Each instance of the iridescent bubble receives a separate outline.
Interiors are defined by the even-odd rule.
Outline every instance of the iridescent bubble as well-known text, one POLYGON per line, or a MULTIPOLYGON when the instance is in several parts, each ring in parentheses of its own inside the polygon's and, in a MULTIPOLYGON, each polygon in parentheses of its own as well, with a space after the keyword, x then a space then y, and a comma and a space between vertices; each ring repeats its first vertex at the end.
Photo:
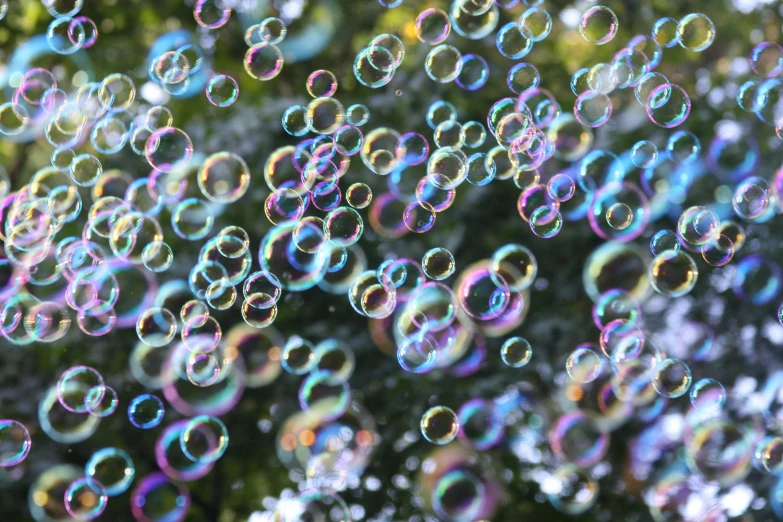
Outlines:
POLYGON ((335 379, 335 375, 331 372, 319 370, 311 373, 306 377, 299 388, 298 397, 300 406, 304 412, 314 415, 323 416, 325 420, 334 420, 343 415, 348 409, 351 399, 351 392, 350 387, 346 381, 335 379))
POLYGON ((64 501, 65 508, 70 515, 79 520, 92 520, 103 514, 108 502, 108 497, 105 487, 99 482, 91 478, 80 478, 70 484, 65 492, 64 501))
POLYGON ((21 423, 17 421, 8 419, 0 420, 0 467, 9 467, 14 466, 24 461, 29 453, 31 446, 31 437, 26 427, 21 423))
POLYGON ((292 336, 286 343, 283 348, 281 360, 282 365, 285 370, 295 375, 302 375, 308 373, 315 363, 314 347, 311 342, 298 336, 292 336))
POLYGON ((181 448, 186 457, 195 462, 215 462, 225 453, 229 440, 228 432, 224 423, 215 417, 205 415, 201 415, 190 419, 180 434, 179 440, 181 448))
POLYGON ((239 90, 237 82, 233 77, 223 74, 219 74, 211 78, 206 88, 206 95, 209 102, 218 107, 227 107, 233 105, 239 97, 239 90))
POLYGON ((455 80, 460 74, 464 65, 463 57, 457 48, 450 45, 442 44, 432 49, 428 54, 425 61, 425 71, 430 78, 435 81, 441 83, 447 83, 455 80))
POLYGON ((646 108, 647 114, 650 120, 657 125, 666 128, 673 128, 685 122, 690 114, 691 106, 690 98, 687 93, 682 87, 672 84, 662 84, 652 90, 646 103, 646 108))
POLYGON ((721 409, 724 405, 726 401, 726 393, 722 384, 714 379, 710 378, 704 378, 694 383, 690 390, 690 401, 694 408, 707 413, 713 413, 721 409))
POLYGON ((533 351, 529 341, 521 337, 511 337, 504 342, 501 348, 501 358, 505 364, 513 368, 520 368, 526 366, 532 358, 533 351))
POLYGON ((660 45, 667 48, 671 48, 679 43, 678 26, 678 22, 676 19, 668 17, 664 17, 657 20, 653 26, 652 35, 655 41, 660 45))
POLYGON ((507 75, 507 84, 509 88, 513 93, 518 95, 527 90, 539 86, 541 79, 538 69, 532 64, 522 62, 512 66, 507 75))
POLYGON ((227 23, 230 17, 232 10, 224 7, 224 3, 217 0, 197 0, 194 6, 193 14, 196 21, 200 26, 210 29, 215 29, 221 27, 227 23))
POLYGON ((460 424, 456 413, 450 408, 443 406, 436 406, 426 411, 423 415, 420 422, 420 429, 422 434, 427 441, 437 445, 442 445, 447 444, 455 439, 460 428, 460 424))
POLYGON ((368 122, 370 117, 370 111, 364 104, 355 104, 348 107, 346 111, 346 122, 350 124, 358 127, 362 126, 368 122))
POLYGON ((624 230, 632 223, 634 214, 630 207, 624 203, 618 202, 611 205, 606 212, 606 220, 609 226, 617 230, 624 230))
POLYGON ((780 75, 783 70, 783 47, 775 42, 761 42, 752 49, 749 58, 751 69, 758 75, 769 78, 780 75))
POLYGON ((770 187, 766 180, 755 176, 747 178, 737 185, 732 198, 732 206, 736 214, 740 217, 747 220, 753 220, 764 216, 767 212, 772 202, 770 187))
POLYGON ((700 246, 706 243, 715 233, 720 223, 718 216, 711 210, 705 207, 699 206, 693 206, 683 211, 678 220, 676 232, 678 237, 683 243, 693 246, 700 246))
POLYGON ((526 27, 529 32, 532 36, 533 41, 536 42, 543 40, 549 35, 552 29, 552 19, 550 14, 545 10, 539 7, 531 7, 524 12, 520 17, 519 22, 520 27, 526 27))
POLYGON ((641 140, 632 147, 631 156, 632 161, 638 168, 647 168, 653 166, 657 162, 658 154, 658 150, 654 143, 647 140, 641 140))
POLYGON ((613 10, 605 6, 594 6, 583 13, 579 25, 579 32, 586 41, 598 45, 602 45, 607 43, 613 39, 617 32, 619 24, 617 17, 613 10))
POLYGON ((214 217, 211 208, 203 201, 196 198, 189 198, 178 203, 171 216, 171 220, 172 228, 177 235, 182 238, 191 241, 199 240, 205 238, 211 230, 214 222, 214 217))
POLYGON ((86 400, 91 391, 96 388, 100 393, 96 396, 92 397, 93 400, 100 400, 105 386, 103 378, 95 369, 87 366, 75 366, 63 372, 57 384, 56 391, 58 401, 66 410, 77 413, 85 413, 89 411, 90 403, 86 400))
POLYGON ((500 288, 507 286, 513 291, 521 291, 531 286, 535 280, 538 270, 538 263, 532 252, 524 246, 516 244, 507 244, 499 249, 492 255, 489 274, 493 282, 500 288))
POLYGON ((338 85, 337 79, 331 71, 325 70, 315 70, 308 77, 306 85, 307 92, 314 98, 326 97, 330 97, 334 95, 337 89, 338 85))
POLYGON ((273 79, 281 72, 284 62, 283 55, 276 45, 269 43, 260 43, 248 49, 245 55, 243 63, 245 70, 252 78, 263 81, 267 81, 273 79))
POLYGON ((469 91, 474 91, 483 87, 489 79, 490 75, 490 71, 488 63, 483 57, 471 53, 463 56, 461 70, 456 79, 456 82, 459 87, 469 91))
POLYGON ((570 353, 566 363, 566 371, 571 379, 580 384, 584 384, 592 382, 602 374, 605 360, 592 344, 587 343, 578 346, 574 351, 570 353))
POLYGON ((124 450, 114 447, 107 447, 94 452, 85 466, 85 474, 87 478, 98 482, 104 486, 107 497, 116 496, 126 491, 134 479, 135 471, 133 460, 124 450))
POLYGON ((450 251, 444 248, 439 247, 428 250, 422 258, 422 267, 425 273, 429 278, 437 281, 446 279, 454 273, 455 269, 455 263, 454 258, 450 251))
POLYGON ((153 132, 149 137, 145 146, 145 156, 151 167, 163 172, 171 172, 187 165, 193 153, 193 145, 188 135, 183 131, 173 127, 164 127, 153 132))
POLYGON ((274 17, 268 17, 259 24, 258 31, 264 41, 269 44, 277 44, 283 41, 287 34, 287 26, 280 18, 274 17))
POLYGON ((733 258, 734 252, 734 246, 732 242, 728 237, 721 234, 717 234, 709 239, 701 248, 701 253, 704 261, 713 266, 724 266, 730 262, 733 258))
POLYGON ((676 233, 671 230, 660 230, 654 234, 650 241, 650 248, 653 255, 657 256, 666 251, 672 251, 676 253, 681 249, 680 244, 676 233))
POLYGON ((501 55, 512 60, 519 60, 526 56, 532 49, 534 42, 532 34, 526 26, 521 26, 517 23, 509 22, 499 29, 496 38, 496 46, 501 55))
POLYGON ((162 473, 154 473, 141 480, 131 493, 131 511, 136 520, 162 521, 167 520, 173 521, 184 520, 188 512, 190 504, 190 495, 187 488, 172 481, 162 473))
POLYGON ((549 501, 556 510, 569 515, 578 515, 584 513, 593 507, 598 498, 599 490, 598 482, 589 477, 588 473, 575 466, 563 466, 547 478, 541 489, 546 493, 549 501))
POLYGON ((677 251, 667 250, 656 256, 650 266, 650 282, 655 290, 668 297, 678 297, 688 294, 695 286, 698 276, 698 270, 691 256, 683 251, 677 251))
POLYGON ((150 346, 157 347, 165 346, 173 339, 177 331, 177 322, 173 313, 166 308, 158 307, 154 307, 146 310, 138 317, 136 324, 136 330, 139 340, 150 346))
POLYGON ((553 452, 560 460, 580 466, 590 466, 600 461, 607 452, 609 445, 609 434, 602 429, 593 417, 579 410, 575 410, 561 416, 554 424, 550 434, 550 439, 553 452))
POLYGON ((419 374, 427 373, 434 369, 436 362, 436 348, 430 336, 425 336, 420 339, 406 339, 404 343, 397 348, 397 359, 402 369, 408 372, 419 374))
POLYGON ((600 92, 591 91, 587 91, 578 96, 574 106, 574 113, 579 122, 593 128, 602 126, 608 121, 612 113, 612 103, 610 99, 607 95, 600 92))
POLYGON ((658 362, 655 366, 655 372, 652 382, 655 389, 660 395, 670 398, 680 397, 686 393, 690 387, 692 379, 691 372, 686 363, 678 359, 669 358, 658 362))
POLYGON ((163 403, 157 396, 149 394, 143 394, 134 398, 130 403, 128 409, 128 417, 130 421, 135 427, 146 430, 151 429, 159 425, 163 418, 165 411, 163 403))
POLYGON ((678 41, 681 46, 690 51, 699 52, 703 51, 709 47, 713 43, 716 34, 716 30, 714 25, 710 18, 703 14, 699 13, 693 13, 684 17, 678 22, 677 29, 678 41))
POLYGON ((415 36, 423 43, 431 45, 436 45, 444 41, 448 36, 451 30, 451 25, 449 17, 444 11, 436 8, 428 8, 420 13, 416 19, 415 24, 415 36))
POLYGON ((691 133, 682 129, 673 133, 669 138, 667 142, 667 151, 670 159, 676 163, 687 164, 692 162, 698 159, 701 149, 701 145, 699 139, 691 133))

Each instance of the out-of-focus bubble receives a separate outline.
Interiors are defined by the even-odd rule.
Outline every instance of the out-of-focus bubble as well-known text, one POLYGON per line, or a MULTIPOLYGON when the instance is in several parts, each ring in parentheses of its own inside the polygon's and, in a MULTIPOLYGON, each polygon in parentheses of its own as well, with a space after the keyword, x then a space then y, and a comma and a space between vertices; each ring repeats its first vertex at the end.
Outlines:
POLYGON ((594 505, 598 498, 599 488, 598 482, 589 477, 588 473, 575 466, 563 466, 550 476, 542 486, 542 491, 546 493, 549 501, 555 509, 568 515, 578 515, 586 512, 594 505))
POLYGON ((32 444, 30 433, 24 425, 14 420, 4 419, 0 421, 0 467, 9 467, 14 466, 24 461, 29 453, 32 444))
POLYGON ((610 437, 598 424, 595 419, 584 412, 576 410, 565 414, 554 422, 550 435, 552 450, 560 460, 580 466, 590 466, 600 461, 608 450, 610 437))
POLYGON ((474 91, 480 89, 486 84, 490 77, 490 72, 489 65, 483 57, 475 54, 465 54, 462 59, 462 67, 455 81, 459 87, 469 91, 474 91))
POLYGON ((420 429, 422 434, 427 441, 437 445, 442 445, 447 444, 455 439, 460 428, 460 424, 456 413, 450 408, 443 406, 436 406, 426 411, 423 415, 420 422, 420 429))
POLYGON ((604 365, 604 359, 598 351, 596 346, 588 343, 578 346, 574 351, 570 353, 566 362, 566 370, 570 378, 579 384, 584 384, 592 382, 602 374, 604 365))
POLYGON ((130 403, 128 409, 128 417, 132 425, 138 428, 146 430, 151 429, 159 425, 163 417, 165 410, 163 403, 157 396, 149 394, 143 394, 134 398, 130 403))
POLYGON ((189 198, 178 203, 171 216, 171 222, 173 231, 181 238, 191 241, 195 241, 205 238, 211 230, 214 222, 214 216, 210 207, 203 201, 196 198, 189 198))
POLYGON ((641 140, 632 147, 631 156, 632 161, 638 168, 647 168, 652 166, 657 162, 658 156, 658 149, 653 142, 646 140, 641 140))
POLYGON ((65 492, 64 504, 67 511, 70 515, 79 520, 93 520, 103 513, 108 503, 108 497, 105 487, 99 482, 91 478, 80 478, 70 484, 65 492))
POLYGON ((528 364, 532 357, 533 351, 529 342, 525 339, 521 337, 511 337, 504 342, 501 348, 501 358, 505 364, 513 368, 520 368, 528 364))
POLYGON ((687 164, 692 162, 698 159, 701 149, 701 145, 699 139, 691 133, 682 129, 673 133, 669 138, 667 142, 667 151, 670 159, 676 163, 687 164))
POLYGON ((439 247, 428 250, 422 258, 422 265, 425 275, 431 279, 436 280, 441 280, 446 279, 454 273, 455 269, 455 262, 453 256, 450 251, 444 248, 439 247))
POLYGON ((619 26, 619 22, 616 15, 613 10, 605 6, 593 6, 584 12, 579 23, 579 32, 586 41, 598 45, 602 45, 607 43, 615 37, 619 26))
POLYGON ((703 51, 712 45, 716 35, 716 29, 711 19, 705 15, 700 13, 692 13, 679 20, 677 27, 678 43, 687 50, 698 52, 703 51))
POLYGON ((263 41, 269 44, 277 44, 283 41, 287 34, 287 27, 284 21, 276 17, 268 17, 259 24, 258 31, 263 41))
POLYGON ((143 478, 131 492, 131 512, 137 520, 173 520, 184 520, 189 510, 190 504, 190 495, 187 488, 172 481, 162 473, 154 473, 143 478))
POLYGON ((285 370, 295 375, 302 375, 308 373, 315 363, 314 347, 312 343, 307 340, 297 336, 292 336, 286 343, 283 348, 281 360, 282 365, 285 370))
POLYGON ((650 266, 650 282, 655 290, 668 297, 678 297, 688 294, 695 286, 698 276, 698 270, 695 263, 690 255, 683 251, 667 250, 656 256, 650 266))
POLYGON ((225 25, 229 20, 232 10, 224 7, 226 3, 219 0, 196 0, 194 7, 193 14, 194 18, 199 25, 205 28, 212 29, 216 29, 225 25))
POLYGON ((451 23, 448 15, 442 10, 435 8, 428 8, 421 12, 417 17, 415 23, 415 36, 423 43, 431 45, 436 45, 444 41, 448 36, 451 30, 451 23))

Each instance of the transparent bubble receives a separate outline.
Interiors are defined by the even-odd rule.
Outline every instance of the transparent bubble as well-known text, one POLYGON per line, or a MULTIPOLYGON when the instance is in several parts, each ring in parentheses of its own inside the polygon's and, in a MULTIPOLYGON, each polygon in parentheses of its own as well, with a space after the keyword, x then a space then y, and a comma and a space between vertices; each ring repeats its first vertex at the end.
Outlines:
POLYGON ((602 90, 603 84, 601 75, 597 71, 593 72, 592 69, 582 68, 577 71, 572 77, 570 83, 571 90, 577 97, 589 91, 603 92, 602 90))
POLYGON ((506 365, 515 368, 520 368, 526 366, 532 358, 532 348, 529 342, 525 339, 521 337, 511 337, 504 342, 501 348, 501 358, 506 365))
POLYGON ((656 256, 650 266, 650 282, 655 290, 668 297, 678 297, 688 294, 695 286, 698 276, 698 270, 691 256, 683 251, 677 251, 667 250, 656 256))
POLYGON ((678 27, 678 22, 676 19, 668 17, 664 17, 657 20, 653 26, 652 35, 655 41, 660 45, 667 48, 673 47, 679 42, 678 27))
POLYGON ((436 348, 429 336, 425 336, 420 339, 408 339, 397 349, 397 359, 402 369, 408 372, 419 374, 427 373, 435 367, 436 361, 436 348))
POLYGON ((769 78, 780 75, 783 70, 783 47, 775 42, 761 42, 752 49, 749 58, 751 69, 758 75, 769 78))
POLYGON ((617 32, 619 24, 618 19, 613 10, 605 6, 593 6, 583 13, 579 25, 579 32, 586 41, 598 45, 602 45, 607 43, 613 39, 617 32))
POLYGON ((144 311, 137 320, 136 325, 136 330, 139 340, 150 346, 157 347, 164 346, 172 340, 177 331, 177 323, 176 318, 172 312, 165 308, 155 307, 144 311))
POLYGON ((30 434, 26 427, 18 421, 8 419, 4 419, 0 421, 0 467, 9 467, 14 466, 24 461, 29 453, 32 443, 30 434))
POLYGON ((422 258, 422 265, 425 275, 431 279, 436 280, 444 280, 451 276, 455 270, 455 262, 453 256, 450 251, 444 248, 439 247, 428 250, 422 258))
POLYGON ((323 415, 326 420, 332 420, 338 418, 345 413, 349 406, 351 398, 351 391, 347 382, 336 379, 333 373, 326 371, 314 371, 302 382, 298 394, 299 404, 303 411, 313 414, 323 415))
POLYGON ((650 241, 650 248, 653 255, 657 256, 667 251, 672 251, 676 253, 681 249, 680 244, 676 233, 671 230, 660 230, 654 234, 650 241))
POLYGON ((714 379, 710 378, 704 378, 694 383, 690 391, 690 401, 694 408, 708 413, 712 413, 722 408, 726 401, 726 392, 722 384, 714 379))
POLYGON ((198 172, 198 186, 204 196, 209 200, 224 204, 236 202, 245 194, 250 184, 250 172, 247 164, 241 156, 231 152, 220 152, 211 155, 205 160, 198 172))
POLYGON ((496 39, 496 46, 501 55, 509 59, 518 60, 526 56, 532 50, 534 42, 531 32, 526 26, 520 26, 512 21, 499 28, 496 39))
POLYGON ((590 478, 588 473, 575 466, 563 466, 547 478, 542 490, 547 494, 547 498, 554 508, 563 513, 570 515, 578 515, 584 513, 593 507, 598 498, 599 488, 598 482, 590 478))
POLYGON ((425 439, 433 444, 442 445, 447 444, 455 439, 460 428, 460 424, 456 414, 452 409, 444 406, 438 406, 428 409, 421 418, 420 425, 421 432, 425 439))
POLYGON ((224 3, 219 0, 196 0, 193 11, 194 18, 199 25, 205 28, 214 29, 224 26, 229 20, 232 10, 228 8, 224 8, 224 3))
POLYGON ((107 496, 116 496, 125 492, 133 481, 136 470, 132 459, 124 450, 114 447, 107 447, 94 452, 85 465, 85 474, 87 478, 97 481, 104 485, 107 496))
POLYGON ((574 106, 574 113, 578 121, 583 124, 593 128, 602 126, 608 121, 612 113, 612 103, 610 99, 607 95, 600 92, 591 91, 587 91, 578 96, 574 106))
POLYGON ((690 51, 699 52, 703 51, 712 45, 716 34, 716 30, 714 25, 710 18, 703 14, 699 13, 693 13, 684 17, 678 22, 677 29, 678 41, 681 46, 690 51))
POLYGON ((306 87, 308 94, 314 98, 327 97, 333 96, 337 90, 338 84, 337 80, 333 73, 327 70, 314 70, 308 77, 306 87))
POLYGON ((172 127, 164 127, 153 132, 149 137, 145 146, 145 156, 151 167, 163 172, 171 172, 187 165, 193 153, 193 145, 188 135, 182 130, 172 127))
POLYGON ((442 44, 432 49, 428 54, 425 61, 425 71, 430 78, 435 81, 441 83, 447 83, 453 81, 459 76, 464 64, 463 58, 458 49, 450 45, 442 44))
POLYGON ((606 212, 606 220, 609 226, 617 230, 624 230, 632 223, 634 214, 631 208, 623 202, 618 202, 611 205, 606 212))
POLYGON ((772 203, 769 184, 763 179, 755 176, 747 178, 737 185, 732 198, 732 205, 735 212, 738 216, 744 219, 751 220, 764 216, 772 203))
POLYGON ((685 210, 679 217, 676 231, 679 239, 683 242, 693 246, 700 246, 706 243, 715 233, 720 223, 718 216, 711 210, 705 207, 699 206, 693 206, 685 210))
POLYGON ((313 99, 307 106, 306 121, 309 129, 318 134, 332 134, 340 128, 344 124, 345 118, 345 111, 341 103, 335 99, 326 97, 313 99))
POLYGON ((457 85, 461 88, 470 91, 474 91, 483 87, 489 79, 490 75, 489 65, 483 57, 475 54, 467 54, 463 56, 462 67, 456 81, 457 85))
POLYGON ((652 382, 656 391, 663 396, 669 398, 675 398, 684 395, 690 387, 692 379, 691 372, 687 364, 679 359, 668 358, 658 362, 655 366, 655 372, 652 382))
POLYGON ((105 488, 99 481, 89 478, 80 478, 70 484, 65 492, 64 503, 66 510, 70 515, 79 520, 93 520, 103 513, 108 503, 108 496, 105 488))
POLYGON ((646 108, 648 116, 653 123, 665 128, 670 128, 675 127, 685 122, 690 113, 691 107, 691 102, 687 92, 678 85, 662 84, 651 90, 646 103, 646 108))
POLYGON ((728 237, 721 234, 716 234, 700 248, 703 260, 713 266, 723 266, 727 264, 733 259, 734 251, 734 246, 732 242, 728 237))
POLYGON ((555 236, 560 232, 563 223, 563 219, 558 209, 550 206, 543 206, 534 210, 530 218, 529 223, 532 232, 539 237, 547 239, 555 236))
POLYGON ((646 140, 641 140, 635 144, 632 149, 631 156, 632 161, 638 168, 647 168, 656 164, 658 157, 658 149, 653 142, 646 140))
POLYGON ((225 424, 214 416, 200 415, 189 420, 187 424, 180 434, 179 439, 180 446, 185 456, 194 462, 214 462, 224 455, 229 442, 229 435, 225 424))
POLYGON ((163 403, 157 396, 149 394, 143 394, 132 399, 128 408, 128 417, 130 421, 135 427, 146 430, 151 429, 159 425, 162 420, 165 410, 163 403))
POLYGON ((284 369, 290 373, 297 375, 302 375, 308 373, 312 368, 315 363, 314 346, 312 343, 298 336, 292 336, 286 343, 283 348, 281 362, 284 369))
POLYGON ((281 42, 285 39, 287 32, 287 26, 280 18, 274 17, 268 17, 259 24, 258 31, 264 41, 269 44, 277 44, 281 42))
POLYGON ((673 133, 669 138, 667 142, 667 151, 671 160, 677 163, 684 164, 690 163, 698 159, 701 149, 701 145, 699 139, 691 133, 682 129, 673 133))
POLYGON ((91 154, 86 153, 78 155, 74 158, 70 166, 70 174, 71 178, 77 185, 87 187, 95 185, 103 173, 103 168, 99 159, 91 154))
POLYGON ((545 39, 550 33, 552 29, 552 19, 550 14, 545 10, 539 7, 531 7, 522 14, 519 20, 520 27, 525 26, 532 36, 533 41, 537 42, 545 39))
POLYGON ((276 45, 269 43, 260 43, 248 49, 245 55, 243 64, 246 71, 252 78, 263 81, 267 81, 276 77, 281 71, 283 67, 284 61, 282 53, 276 45))
POLYGON ((178 236, 189 241, 193 241, 205 238, 211 230, 214 222, 214 217, 211 208, 203 201, 196 198, 188 198, 177 205, 171 217, 172 228, 178 236))
POLYGON ((566 364, 566 369, 568 374, 571 379, 580 384, 592 382, 602 374, 605 360, 597 350, 595 346, 591 344, 582 344, 569 354, 566 364))
POLYGON ((420 13, 416 19, 415 24, 415 36, 423 43, 431 45, 436 45, 444 41, 448 36, 451 30, 451 25, 449 17, 444 11, 436 8, 428 8, 420 13))
POLYGON ((359 127, 367 123, 370 117, 370 111, 364 104, 356 104, 349 106, 346 112, 346 123, 359 127))
POLYGON ((210 103, 218 107, 227 107, 233 105, 239 97, 239 88, 237 82, 233 77, 224 74, 220 74, 211 78, 206 88, 206 96, 210 103))

